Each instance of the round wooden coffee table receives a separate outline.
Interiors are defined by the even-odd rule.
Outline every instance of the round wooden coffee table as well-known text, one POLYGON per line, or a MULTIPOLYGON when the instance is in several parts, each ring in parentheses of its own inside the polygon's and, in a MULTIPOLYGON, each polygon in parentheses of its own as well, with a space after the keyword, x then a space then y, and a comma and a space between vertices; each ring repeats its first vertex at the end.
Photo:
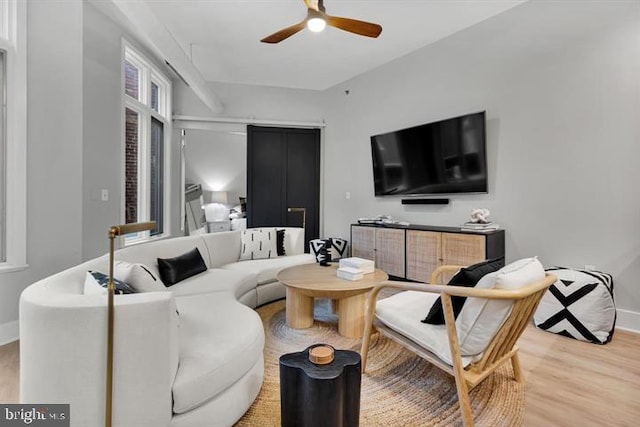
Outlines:
POLYGON ((362 336, 364 324, 365 306, 368 292, 376 285, 388 279, 388 275, 379 269, 375 269, 374 273, 366 274, 361 280, 353 281, 343 279, 336 277, 337 265, 331 265, 324 267, 314 264, 305 264, 284 269, 276 275, 277 279, 286 286, 286 322, 289 327, 297 329, 308 328, 312 326, 314 322, 313 312, 314 306, 314 298, 328 298, 334 300, 334 308, 337 304, 338 326, 338 332, 345 337, 358 338, 362 336))

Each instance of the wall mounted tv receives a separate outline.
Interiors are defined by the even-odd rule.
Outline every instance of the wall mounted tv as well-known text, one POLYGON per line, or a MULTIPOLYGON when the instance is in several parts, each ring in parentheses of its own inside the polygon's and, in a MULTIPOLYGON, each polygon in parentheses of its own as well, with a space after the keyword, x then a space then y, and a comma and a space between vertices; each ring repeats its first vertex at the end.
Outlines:
POLYGON ((487 193, 487 183, 485 116, 484 111, 373 136, 371 138, 375 196, 401 195, 420 195, 470 193, 487 193))

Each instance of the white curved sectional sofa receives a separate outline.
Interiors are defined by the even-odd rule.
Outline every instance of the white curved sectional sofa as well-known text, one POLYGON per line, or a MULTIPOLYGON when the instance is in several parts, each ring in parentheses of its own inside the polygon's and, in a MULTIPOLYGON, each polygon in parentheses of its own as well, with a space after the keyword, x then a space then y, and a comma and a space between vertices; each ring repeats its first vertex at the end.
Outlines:
MULTIPOLYGON (((167 239, 117 250, 115 259, 144 264, 158 278, 157 258, 173 258, 197 247, 208 267, 207 271, 178 283, 163 291, 116 296, 115 318, 113 423, 119 427, 171 427, 229 426, 236 422, 252 404, 262 385, 264 333, 260 318, 252 308, 285 296, 285 287, 275 280, 275 274, 283 268, 316 261, 312 255, 304 254, 304 232, 298 228, 285 228, 285 256, 268 259, 240 261, 241 231, 235 231, 167 239)), ((70 403, 72 427, 104 426, 106 376, 107 314, 105 295, 84 295, 83 290, 86 272, 92 270, 108 273, 108 254, 44 279, 26 288, 20 298, 20 396, 23 403, 70 403)))

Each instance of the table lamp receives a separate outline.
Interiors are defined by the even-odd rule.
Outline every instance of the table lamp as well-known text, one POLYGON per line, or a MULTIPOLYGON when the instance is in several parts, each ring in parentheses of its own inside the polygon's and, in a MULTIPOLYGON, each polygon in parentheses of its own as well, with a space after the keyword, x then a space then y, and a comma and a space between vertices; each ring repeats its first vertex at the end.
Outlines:
POLYGON ((156 221, 144 222, 112 226, 109 230, 108 236, 110 240, 109 263, 108 303, 108 315, 107 360, 107 380, 106 399, 105 422, 106 427, 111 427, 112 423, 113 387, 113 367, 114 345, 114 301, 115 287, 113 279, 114 271, 114 263, 115 237, 127 234, 153 230, 156 228, 156 221))
POLYGON ((211 191, 207 193, 207 197, 205 201, 208 205, 204 212, 207 214, 211 213, 211 215, 206 215, 208 216, 207 221, 211 222, 216 221, 220 221, 227 220, 229 211, 225 205, 228 203, 228 193, 225 191, 211 191))

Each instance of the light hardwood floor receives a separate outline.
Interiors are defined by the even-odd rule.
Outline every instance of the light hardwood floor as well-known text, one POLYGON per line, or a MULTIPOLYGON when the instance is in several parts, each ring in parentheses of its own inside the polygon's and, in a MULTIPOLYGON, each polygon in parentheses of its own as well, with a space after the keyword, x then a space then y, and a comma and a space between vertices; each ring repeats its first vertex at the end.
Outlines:
POLYGON ((17 341, 0 347, 0 403, 18 403, 19 383, 19 344, 17 341))
POLYGON ((548 426, 611 427, 636 426, 640 425, 640 335, 616 329, 612 341, 604 346, 578 341, 546 332, 531 326, 525 332, 519 342, 522 366, 527 380, 525 415, 525 426, 548 426))
MULTIPOLYGON (((577 341, 542 331, 532 326, 527 329, 519 342, 522 366, 526 376, 527 388, 525 411, 525 426, 530 427, 590 427, 634 427, 640 424, 640 335, 620 330, 616 331, 613 339, 609 344, 602 346, 577 341)), ((0 403, 14 403, 18 401, 19 345, 15 342, 0 347, 0 403)))

